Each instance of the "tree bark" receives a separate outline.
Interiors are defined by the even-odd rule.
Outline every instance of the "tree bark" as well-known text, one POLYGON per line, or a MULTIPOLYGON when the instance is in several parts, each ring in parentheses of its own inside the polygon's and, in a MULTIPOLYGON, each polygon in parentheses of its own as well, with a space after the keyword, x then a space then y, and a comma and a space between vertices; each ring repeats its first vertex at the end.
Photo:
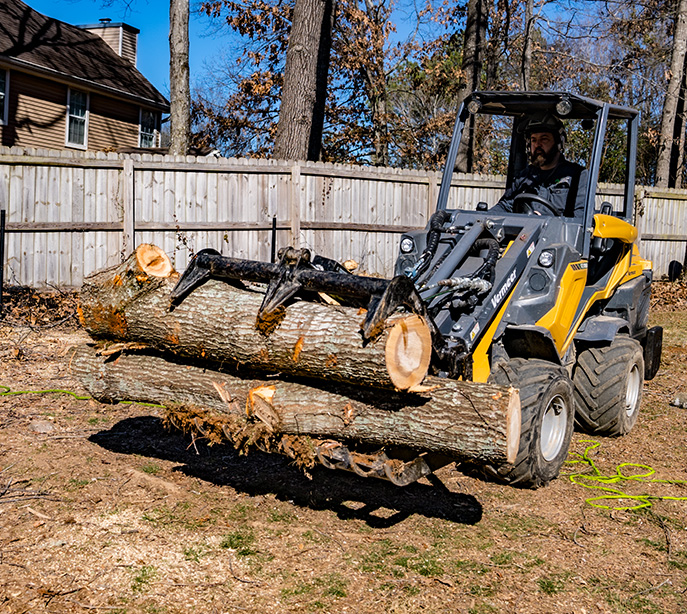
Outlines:
POLYGON ((273 157, 286 160, 308 160, 317 161, 320 157, 325 105, 334 10, 334 0, 296 0, 286 59, 279 121, 277 126, 273 157))
POLYGON ((525 19, 524 38, 521 65, 521 89, 526 92, 530 86, 530 81, 532 61, 532 34, 534 25, 533 8, 533 0, 526 0, 525 7, 525 19))
POLYGON ((673 148, 676 117, 687 52, 687 0, 680 0, 678 6, 676 14, 669 82, 666 94, 662 116, 658 158, 656 174, 656 187, 670 187, 671 183, 674 185, 674 176, 671 181, 670 168, 675 148, 673 148))
POLYGON ((485 45, 484 75, 483 86, 485 90, 490 91, 498 89, 499 81, 499 74, 503 64, 503 59, 508 52, 510 24, 510 0, 498 0, 491 8, 491 15, 489 19, 491 26, 488 39, 485 45))
MULTIPOLYGON (((669 183, 670 187, 678 188, 682 188, 685 171, 684 165, 686 137, 685 130, 686 123, 685 119, 687 111, 686 107, 687 103, 685 96, 685 92, 687 92, 687 72, 683 66, 682 79, 676 112, 673 135, 673 151, 671 155, 670 170, 670 179, 669 183)), ((686 66, 687 68, 687 54, 685 55, 686 66)))
POLYGON ((166 404, 177 425, 193 421, 203 432, 223 433, 227 440, 246 430, 246 425, 252 422, 271 434, 303 435, 386 446, 401 446, 481 463, 513 462, 518 450, 520 434, 520 405, 518 392, 511 388, 431 377, 432 391, 427 394, 394 393, 330 382, 307 385, 292 381, 271 379, 265 380, 246 379, 223 372, 176 362, 151 354, 122 354, 116 359, 98 356, 94 347, 83 345, 74 349, 70 363, 72 371, 95 398, 104 402, 136 401, 166 404))
POLYGON ((408 389, 419 385, 427 374, 431 357, 431 336, 427 324, 416 315, 389 318, 387 329, 375 340, 364 344, 359 325, 365 316, 357 308, 296 301, 286 307, 269 328, 256 325, 256 316, 264 296, 263 292, 238 288, 212 279, 192 292, 171 312, 169 295, 178 278, 165 254, 155 246, 142 245, 122 264, 91 275, 85 280, 80 297, 79 313, 82 325, 93 338, 126 343, 142 343, 180 357, 298 376, 353 382, 378 387, 408 389), (155 269, 147 271, 148 261, 155 269))
POLYGON ((190 129, 190 96, 189 73, 189 0, 170 0, 170 30, 169 34, 170 62, 170 153, 177 155, 186 155, 189 147, 190 129))
MULTIPOLYGON (((473 92, 479 88, 486 43, 486 33, 488 21, 488 10, 486 0, 468 0, 462 68, 466 78, 466 85, 458 97, 457 104, 460 105, 473 92)), ((472 115, 464 128, 464 134, 459 147, 456 163, 456 169, 460 172, 471 172, 473 159, 474 139, 474 123, 472 115)))

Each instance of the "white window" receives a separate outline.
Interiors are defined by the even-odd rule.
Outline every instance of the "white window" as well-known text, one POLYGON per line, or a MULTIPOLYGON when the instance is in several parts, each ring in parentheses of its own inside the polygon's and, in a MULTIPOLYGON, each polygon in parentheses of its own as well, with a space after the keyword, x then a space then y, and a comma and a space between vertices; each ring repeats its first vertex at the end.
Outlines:
POLYGON ((139 138, 139 146, 143 148, 151 148, 157 146, 158 124, 158 114, 154 112, 142 109, 140 111, 139 138))
POLYGON ((67 145, 85 149, 87 145, 88 115, 88 108, 89 98, 87 93, 69 88, 68 93, 67 118, 67 135, 66 137, 67 145))
POLYGON ((9 71, 0 68, 0 125, 5 125, 8 120, 8 101, 9 79, 9 71))

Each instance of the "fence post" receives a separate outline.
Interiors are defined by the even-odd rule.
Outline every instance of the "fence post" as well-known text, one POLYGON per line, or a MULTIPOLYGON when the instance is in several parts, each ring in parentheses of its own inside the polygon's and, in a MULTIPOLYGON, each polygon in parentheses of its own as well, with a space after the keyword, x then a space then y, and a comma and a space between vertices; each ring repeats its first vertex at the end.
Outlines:
POLYGON ((132 159, 128 157, 123 159, 122 164, 122 172, 120 176, 120 192, 123 212, 122 217, 123 230, 122 243, 122 259, 126 258, 135 248, 135 205, 134 164, 132 159))
POLYGON ((4 274, 4 263, 5 241, 5 228, 6 212, 3 207, 0 211, 0 318, 2 317, 3 307, 4 274))
POLYGON ((428 222, 431 216, 435 211, 437 203, 438 193, 437 187, 439 179, 439 173, 436 171, 427 171, 427 182, 428 186, 426 212, 427 210, 427 220, 428 222))
POLYGON ((295 248, 300 248, 300 235, 301 229, 300 225, 301 217, 301 188, 300 184, 301 178, 301 168, 299 164, 295 163, 292 168, 291 175, 290 206, 290 221, 291 245, 295 248))

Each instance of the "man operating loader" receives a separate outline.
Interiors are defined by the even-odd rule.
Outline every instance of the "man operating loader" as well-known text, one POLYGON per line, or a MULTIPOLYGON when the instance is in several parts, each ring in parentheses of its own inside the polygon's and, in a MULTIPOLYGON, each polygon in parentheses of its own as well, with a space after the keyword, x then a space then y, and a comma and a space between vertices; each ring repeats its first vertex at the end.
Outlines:
POLYGON ((587 177, 587 170, 575 163, 566 160, 563 153, 566 137, 564 126, 560 119, 550 113, 535 115, 527 120, 523 129, 529 143, 530 164, 514 180, 492 211, 519 212, 541 215, 556 215, 570 217, 582 217, 585 208, 587 177))

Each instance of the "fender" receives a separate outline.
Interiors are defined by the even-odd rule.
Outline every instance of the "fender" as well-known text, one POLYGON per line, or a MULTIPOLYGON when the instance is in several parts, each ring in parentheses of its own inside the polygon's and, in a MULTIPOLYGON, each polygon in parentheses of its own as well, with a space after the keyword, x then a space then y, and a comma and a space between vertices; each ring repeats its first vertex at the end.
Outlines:
POLYGON ((503 337, 503 345, 509 357, 532 358, 537 358, 547 360, 556 364, 561 364, 561 360, 559 355, 553 338, 550 331, 542 326, 532 325, 510 325, 506 327, 503 337))
POLYGON ((601 315, 589 318, 584 321, 579 328, 577 333, 574 338, 574 341, 593 342, 598 342, 603 341, 612 342, 620 332, 630 334, 630 324, 625 320, 619 317, 605 316, 601 315))

